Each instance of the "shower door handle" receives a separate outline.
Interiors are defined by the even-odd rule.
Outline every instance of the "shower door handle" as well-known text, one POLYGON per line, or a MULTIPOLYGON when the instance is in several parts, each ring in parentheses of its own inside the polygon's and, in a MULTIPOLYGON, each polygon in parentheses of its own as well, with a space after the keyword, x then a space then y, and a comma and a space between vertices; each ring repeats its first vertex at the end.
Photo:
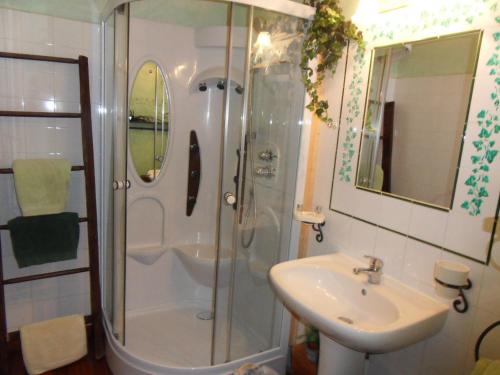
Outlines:
POLYGON ((114 180, 112 184, 113 186, 113 190, 116 190, 129 189, 131 185, 130 181, 128 179, 126 180, 114 180))

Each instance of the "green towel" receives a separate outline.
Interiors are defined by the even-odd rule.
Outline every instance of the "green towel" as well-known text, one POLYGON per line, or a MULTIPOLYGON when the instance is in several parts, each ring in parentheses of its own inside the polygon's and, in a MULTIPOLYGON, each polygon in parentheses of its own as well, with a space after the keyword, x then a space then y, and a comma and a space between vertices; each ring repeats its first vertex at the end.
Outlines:
POLYGON ((67 212, 53 215, 45 215, 25 217, 18 217, 8 222, 14 254, 20 268, 35 265, 72 259, 76 259, 79 236, 79 221, 78 214, 67 212))
POLYGON ((480 358, 476 364, 471 374, 472 375, 500 375, 500 360, 493 360, 484 358, 480 358))
POLYGON ((70 164, 67 160, 61 159, 29 159, 25 160, 15 160, 13 164, 14 178, 17 197, 23 216, 45 215, 59 213, 63 212, 67 202, 71 168, 70 164))

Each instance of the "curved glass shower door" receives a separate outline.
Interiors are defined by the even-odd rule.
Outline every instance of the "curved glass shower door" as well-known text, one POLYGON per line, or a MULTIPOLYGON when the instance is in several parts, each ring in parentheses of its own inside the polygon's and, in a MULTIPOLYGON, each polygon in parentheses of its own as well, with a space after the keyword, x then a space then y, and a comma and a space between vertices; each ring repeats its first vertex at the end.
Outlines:
POLYGON ((104 259, 105 311, 109 327, 130 354, 145 361, 169 367, 203 367, 226 362, 286 346, 287 337, 282 333, 283 309, 270 287, 266 276, 271 266, 288 258, 290 241, 304 93, 300 78, 299 62, 303 23, 300 19, 252 7, 213 0, 140 0, 121 5, 105 23, 104 80, 105 206, 102 213, 107 225, 104 259), (112 190, 112 181, 125 181, 125 188, 112 190), (157 160, 156 145, 161 143, 161 160, 157 160), (158 118, 161 118, 161 132, 157 138, 158 118), (140 164, 143 155, 149 163, 140 164))
MULTIPOLYGON (((268 280, 269 269, 274 265, 288 258, 290 244, 302 118, 304 105, 304 89, 301 78, 300 57, 304 26, 302 19, 258 8, 233 5, 232 35, 236 35, 242 27, 246 28, 245 79, 242 98, 232 90, 227 92, 225 142, 222 192, 237 191, 238 203, 235 211, 226 205, 222 207, 220 219, 220 237, 218 271, 218 280, 225 280, 228 273, 224 255, 220 249, 231 248, 230 290, 225 294, 222 285, 218 284, 213 355, 213 363, 221 363, 245 357, 278 347, 286 348, 288 337, 282 334, 283 306, 276 297, 268 280), (241 17, 246 17, 246 23, 242 24, 241 17)), ((231 69, 238 69, 239 60, 230 58, 231 69)), ((233 36, 230 57, 238 54, 233 36)))

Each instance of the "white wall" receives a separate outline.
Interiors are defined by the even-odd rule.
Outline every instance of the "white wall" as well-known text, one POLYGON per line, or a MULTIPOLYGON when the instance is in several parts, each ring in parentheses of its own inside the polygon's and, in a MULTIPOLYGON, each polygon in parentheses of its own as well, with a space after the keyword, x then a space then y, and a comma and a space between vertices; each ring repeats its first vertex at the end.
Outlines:
MULTIPOLYGON (((96 162, 96 175, 99 179, 98 151, 100 147, 98 107, 100 102, 99 66, 100 62, 100 45, 98 25, 0 8, 0 51, 13 52, 75 58, 81 53, 89 58, 94 146, 96 162)), ((78 67, 73 65, 4 59, 0 59, 0 110, 51 111, 79 111, 78 67)), ((13 159, 62 157, 74 164, 82 165, 81 150, 80 119, 7 118, 3 116, 0 120, 0 168, 11 167, 13 159)), ((89 314, 89 291, 87 274, 75 275, 5 286, 8 330, 17 330, 20 325, 73 313, 89 314)), ((78 259, 19 269, 13 255, 8 232, 2 231, 1 236, 5 278, 48 272, 88 265, 86 224, 81 224, 80 243, 78 250, 78 259)), ((10 219, 20 215, 13 183, 13 175, 0 175, 0 223, 4 224, 10 219)), ((80 216, 85 216, 85 196, 83 172, 72 172, 71 188, 67 211, 78 212, 80 216)))
MULTIPOLYGON (((401 281, 431 296, 436 296, 433 287, 433 272, 434 262, 439 259, 450 259, 466 264, 471 268, 470 277, 474 284, 473 288, 466 292, 470 305, 467 314, 458 314, 451 308, 445 327, 439 334, 430 339, 397 352, 371 357, 368 374, 391 374, 452 375, 469 374, 474 364, 473 352, 476 340, 483 329, 500 317, 500 246, 498 240, 493 246, 491 264, 487 266, 450 253, 439 248, 416 241, 408 237, 383 228, 392 228, 406 234, 411 223, 423 228, 422 207, 394 198, 382 197, 377 207, 369 205, 363 199, 351 200, 341 196, 342 189, 337 190, 336 202, 340 202, 352 212, 369 211, 372 224, 329 210, 333 168, 337 151, 337 130, 321 127, 317 153, 313 206, 321 205, 326 213, 325 240, 320 245, 311 237, 308 256, 326 254, 339 251, 362 260, 363 253, 381 257, 385 262, 384 273, 401 281)), ((339 70, 334 79, 326 82, 326 94, 330 102, 334 118, 338 118, 341 101, 343 70, 339 70)), ((483 347, 483 355, 499 358, 500 334, 493 334, 483 347)), ((433 217, 435 225, 426 230, 435 237, 444 236, 446 225, 438 213, 433 217)), ((462 231, 468 231, 472 241, 481 233, 462 227, 462 231)), ((493 203, 499 197, 492 194, 493 203)), ((497 188, 492 185, 493 192, 497 188)))

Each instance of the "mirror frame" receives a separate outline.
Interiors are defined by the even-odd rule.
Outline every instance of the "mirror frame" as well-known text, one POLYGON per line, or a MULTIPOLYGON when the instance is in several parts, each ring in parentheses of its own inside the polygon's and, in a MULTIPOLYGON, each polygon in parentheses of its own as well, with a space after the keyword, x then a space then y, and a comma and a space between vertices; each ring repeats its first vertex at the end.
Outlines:
POLYGON ((127 109, 127 152, 128 158, 131 162, 132 169, 135 182, 144 187, 152 187, 158 184, 162 178, 168 165, 169 158, 169 151, 172 145, 173 131, 173 99, 170 81, 169 77, 163 67, 156 58, 150 57, 142 58, 131 71, 130 77, 133 77, 132 84, 128 86, 127 109), (130 142, 129 125, 128 117, 130 113, 130 104, 131 96, 136 78, 138 73, 144 65, 149 62, 154 63, 159 69, 162 75, 167 95, 168 109, 168 124, 167 129, 168 136, 166 149, 163 162, 161 166, 160 172, 156 178, 151 182, 147 182, 142 179, 137 171, 131 152, 130 142))
MULTIPOLYGON (((499 42, 495 37, 499 21, 492 9, 484 7, 479 13, 472 8, 461 7, 445 9, 444 14, 441 8, 421 8, 419 3, 408 7, 377 15, 360 13, 357 24, 365 35, 365 48, 352 43, 345 49, 342 59, 342 76, 333 78, 341 88, 340 96, 331 98, 332 104, 340 108, 333 113, 338 120, 331 161, 332 176, 328 206, 329 210, 342 215, 399 235, 445 252, 485 265, 489 265, 499 226, 500 200, 498 183, 500 175, 497 171, 500 155, 493 161, 488 161, 491 170, 487 173, 491 181, 485 181, 488 195, 479 198, 480 209, 472 200, 477 198, 477 192, 470 196, 468 182, 474 173, 472 156, 477 154, 472 143, 479 138, 484 116, 496 114, 490 94, 496 77, 489 75, 492 56, 499 42), (472 97, 469 103, 469 115, 460 163, 453 199, 453 208, 442 209, 370 189, 357 188, 353 173, 357 173, 357 163, 360 139, 357 138, 364 124, 365 98, 368 81, 371 50, 379 46, 404 43, 408 40, 419 40, 432 39, 438 36, 464 33, 482 30, 482 35, 472 97), (402 224, 389 218, 394 214, 404 215, 402 224), (429 219, 441 226, 437 233, 431 224, 425 224, 429 219), (390 210, 384 214, 378 214, 385 208, 390 210), (410 14, 412 18, 402 23, 410 14), (370 209, 362 208, 368 204, 370 209)), ((493 135, 491 140, 499 141, 499 135, 493 135)))
POLYGON ((354 181, 355 187, 358 189, 406 201, 439 210, 448 212, 453 209, 458 178, 462 157, 463 148, 465 143, 465 137, 468 126, 468 121, 476 77, 483 36, 483 30, 478 29, 461 32, 446 34, 444 35, 385 45, 378 45, 373 47, 371 51, 368 80, 365 96, 364 110, 362 120, 362 127, 360 131, 360 136, 356 166, 356 171, 354 181), (400 195, 371 188, 363 187, 358 184, 360 159, 362 154, 362 144, 366 125, 369 94, 372 84, 373 62, 377 48, 386 48, 402 46, 409 43, 414 44, 422 44, 428 42, 457 37, 464 35, 471 35, 476 33, 478 37, 477 47, 475 55, 471 84, 470 85, 466 111, 462 127, 460 145, 453 183, 450 203, 449 207, 439 205, 400 195))

